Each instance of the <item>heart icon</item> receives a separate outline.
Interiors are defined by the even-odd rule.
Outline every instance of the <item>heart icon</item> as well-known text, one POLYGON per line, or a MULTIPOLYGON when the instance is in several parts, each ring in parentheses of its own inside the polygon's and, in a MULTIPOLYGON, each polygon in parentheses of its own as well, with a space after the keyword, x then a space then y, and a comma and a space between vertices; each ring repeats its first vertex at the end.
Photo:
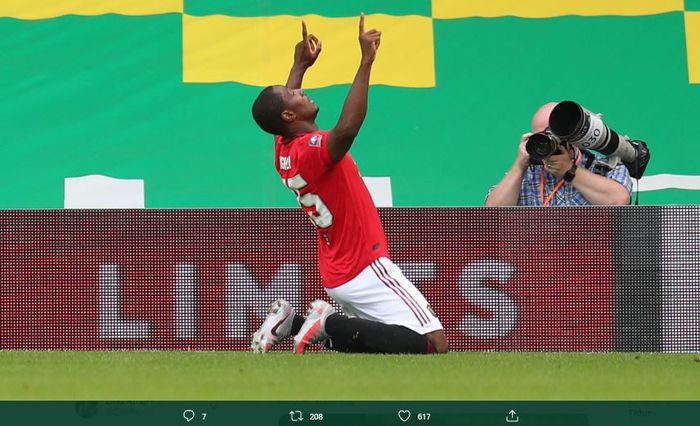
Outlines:
POLYGON ((401 421, 404 422, 408 421, 411 415, 411 412, 408 410, 399 410, 398 412, 398 416, 401 421))

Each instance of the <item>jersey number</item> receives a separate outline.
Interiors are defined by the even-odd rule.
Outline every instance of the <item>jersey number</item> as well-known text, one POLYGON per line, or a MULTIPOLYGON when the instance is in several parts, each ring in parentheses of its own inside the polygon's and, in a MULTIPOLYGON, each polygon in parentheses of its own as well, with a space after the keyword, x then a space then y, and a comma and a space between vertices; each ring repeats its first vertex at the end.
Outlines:
POLYGON ((299 173, 291 178, 287 179, 283 179, 284 184, 294 192, 297 196, 297 200, 302 207, 312 208, 316 211, 306 211, 310 219, 317 228, 326 228, 332 225, 333 219, 333 215, 320 197, 316 194, 312 193, 308 193, 301 195, 300 191, 307 186, 307 183, 299 173))

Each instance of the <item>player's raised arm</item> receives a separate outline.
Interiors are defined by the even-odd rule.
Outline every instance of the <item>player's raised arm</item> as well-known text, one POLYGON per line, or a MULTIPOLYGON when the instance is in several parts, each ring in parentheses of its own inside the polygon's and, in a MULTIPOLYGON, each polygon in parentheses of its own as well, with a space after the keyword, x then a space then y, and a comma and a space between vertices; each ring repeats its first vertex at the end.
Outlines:
POLYGON ((286 86, 291 89, 297 89, 301 88, 301 84, 305 73, 308 68, 314 64, 320 53, 322 48, 322 42, 314 34, 308 34, 306 24, 302 20, 302 40, 295 45, 294 61, 286 86))
POLYGON ((350 148, 361 127, 367 112, 369 79, 371 70, 380 42, 381 32, 375 29, 364 31, 364 14, 361 14, 359 24, 359 41, 362 54, 360 65, 342 109, 339 119, 336 125, 330 132, 328 139, 328 147, 332 161, 336 162, 340 161, 350 148))

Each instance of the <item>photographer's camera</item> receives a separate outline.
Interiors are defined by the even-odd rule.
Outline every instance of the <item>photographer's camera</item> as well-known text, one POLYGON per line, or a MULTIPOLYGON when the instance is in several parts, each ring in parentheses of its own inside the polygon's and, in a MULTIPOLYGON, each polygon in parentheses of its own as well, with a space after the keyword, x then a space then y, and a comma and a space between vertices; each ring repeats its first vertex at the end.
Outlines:
POLYGON ((530 136, 526 143, 526 149, 532 159, 536 162, 557 152, 559 144, 568 143, 583 149, 591 149, 597 151, 611 159, 616 159, 624 164, 633 178, 641 178, 647 166, 651 156, 650 152, 645 142, 640 140, 631 140, 626 136, 621 136, 616 132, 605 125, 600 116, 589 111, 573 101, 564 101, 557 104, 552 111, 549 118, 549 128, 544 131, 536 133, 530 136))

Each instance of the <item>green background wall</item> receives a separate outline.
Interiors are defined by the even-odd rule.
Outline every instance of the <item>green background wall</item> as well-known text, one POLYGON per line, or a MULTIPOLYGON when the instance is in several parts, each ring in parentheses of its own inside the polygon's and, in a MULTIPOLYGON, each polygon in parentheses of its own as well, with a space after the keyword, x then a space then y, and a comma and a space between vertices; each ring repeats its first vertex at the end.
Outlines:
MULTIPOLYGON (((147 208, 295 206, 295 198, 281 183, 273 167, 272 139, 257 129, 250 115, 250 104, 261 88, 235 83, 184 83, 182 77, 182 16, 178 12, 146 16, 103 15, 97 16, 65 16, 36 20, 0 17, 0 208, 63 208, 63 178, 91 174, 144 179, 147 208)), ((433 19, 436 87, 419 89, 376 85, 371 88, 369 115, 352 151, 365 176, 391 176, 395 206, 481 205, 488 188, 497 182, 513 161, 521 133, 528 131, 531 114, 543 101, 575 99, 593 111, 604 113, 606 123, 621 133, 647 141, 654 155, 646 174, 700 175, 697 148, 700 142, 700 85, 689 83, 683 11, 648 16, 567 16, 543 19, 495 18, 433 19)), ((393 1, 333 2, 289 2, 286 9, 277 2, 245 2, 241 7, 213 0, 185 3, 185 12, 195 15, 222 13, 244 16, 315 13, 330 16, 353 16, 363 10, 368 12, 430 14, 429 1, 406 1, 404 10, 393 1)), ((307 91, 321 107, 318 123, 324 128, 333 127, 349 84, 307 91)), ((641 193, 641 204, 700 203, 700 191, 666 189, 641 193)))

